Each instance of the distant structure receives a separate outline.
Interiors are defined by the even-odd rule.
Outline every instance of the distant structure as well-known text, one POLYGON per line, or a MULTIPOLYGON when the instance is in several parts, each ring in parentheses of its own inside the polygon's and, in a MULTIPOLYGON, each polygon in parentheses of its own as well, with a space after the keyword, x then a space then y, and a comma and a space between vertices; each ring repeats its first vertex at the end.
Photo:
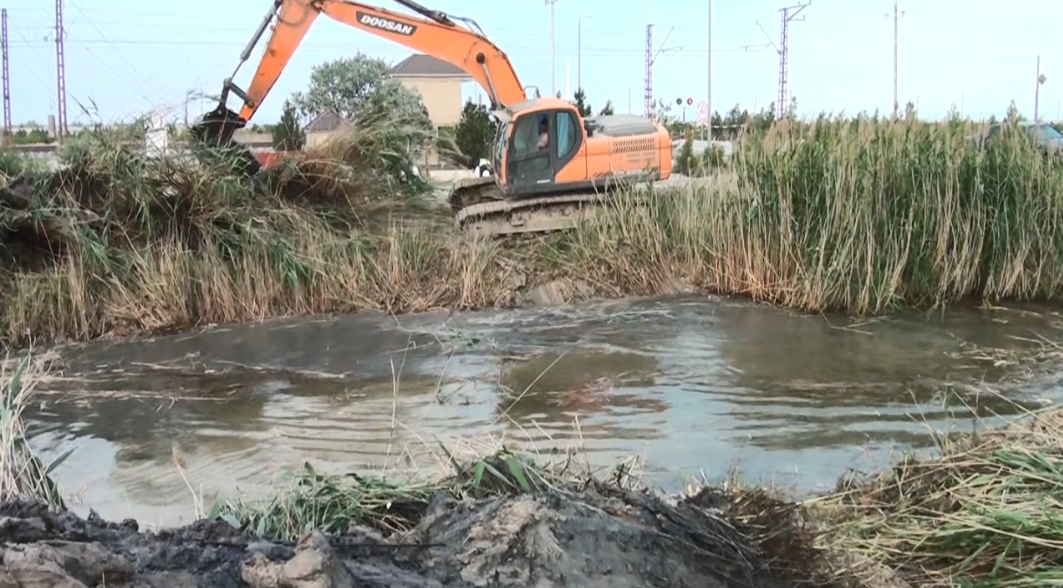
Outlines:
POLYGON ((4 116, 3 143, 6 145, 10 141, 12 133, 12 123, 10 97, 10 80, 9 57, 8 30, 7 11, 6 8, 0 10, 0 31, 2 47, 3 102, 4 102, 4 116))
POLYGON ((63 18, 63 0, 56 0, 55 30, 56 38, 57 75, 58 119, 57 136, 61 139, 68 135, 68 126, 66 100, 64 43, 65 32, 63 18))
POLYGON ((778 113, 780 118, 786 116, 789 103, 788 78, 788 39, 789 23, 794 20, 804 20, 804 17, 796 19, 797 15, 807 7, 811 2, 795 5, 782 8, 780 48, 778 113))
MULTIPOLYGON (((757 23, 768 40, 770 45, 775 48, 779 56, 779 68, 777 112, 777 119, 786 116, 789 105, 788 74, 788 45, 789 22, 797 20, 804 21, 804 17, 797 18, 798 14, 811 4, 811 0, 807 2, 780 8, 781 18, 781 31, 779 44, 775 43, 759 21, 757 23)), ((750 45, 744 48, 748 49, 755 46, 750 45)))
POLYGON ((306 147, 309 148, 317 147, 325 144, 346 132, 350 127, 350 123, 335 111, 330 109, 321 113, 310 122, 304 126, 303 131, 306 138, 306 147))
POLYGON ((661 53, 682 50, 682 46, 665 49, 664 44, 670 36, 671 32, 675 29, 671 27, 660 47, 655 53, 653 50, 653 24, 647 24, 645 56, 645 87, 644 91, 645 109, 645 115, 647 118, 654 119, 656 114, 655 101, 653 93, 653 67, 657 58, 661 53))
POLYGON ((432 123, 436 128, 456 125, 460 123, 463 106, 463 84, 473 81, 472 77, 460 68, 432 56, 423 54, 413 54, 389 69, 389 75, 403 86, 419 93, 432 123))

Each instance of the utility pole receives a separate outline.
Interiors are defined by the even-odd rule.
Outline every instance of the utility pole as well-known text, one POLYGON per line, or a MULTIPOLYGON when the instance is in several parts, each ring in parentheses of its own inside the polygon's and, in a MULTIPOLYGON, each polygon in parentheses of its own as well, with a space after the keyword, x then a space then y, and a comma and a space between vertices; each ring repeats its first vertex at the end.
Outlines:
MULTIPOLYGON (((809 3, 782 8, 781 29, 780 76, 779 77, 779 105, 778 110, 780 118, 784 117, 787 113, 789 102, 788 79, 788 39, 789 23, 797 18, 795 17, 808 6, 809 3)), ((803 16, 800 20, 804 20, 803 16)))
POLYGON ((653 24, 648 24, 646 35, 645 64, 645 87, 644 91, 645 107, 644 105, 646 118, 653 119, 655 113, 653 93, 653 66, 657 57, 663 52, 683 49, 681 47, 665 49, 664 44, 675 27, 671 27, 660 48, 654 54, 653 47, 653 33, 652 35, 653 24))
POLYGON ((582 62, 582 20, 585 18, 591 18, 591 15, 580 14, 578 18, 578 44, 577 67, 577 91, 582 91, 582 80, 581 76, 582 68, 581 64, 582 62))
POLYGON ((781 29, 780 42, 777 46, 758 21, 758 25, 771 44, 777 51, 780 59, 779 64, 778 97, 777 116, 781 119, 786 115, 789 104, 788 77, 788 40, 789 22, 794 21, 804 21, 805 17, 796 18, 799 14, 811 4, 811 0, 806 3, 789 6, 779 9, 781 16, 781 29))
MULTIPOLYGON (((899 84, 899 18, 904 17, 906 13, 899 11, 898 2, 899 1, 895 0, 892 14, 894 29, 894 41, 893 58, 894 62, 893 73, 893 118, 896 119, 899 115, 899 98, 898 94, 899 84)), ((889 18, 891 14, 887 13, 884 18, 889 18)))
POLYGON ((652 24, 648 24, 646 31, 645 64, 644 87, 644 109, 646 118, 652 119, 654 114, 653 103, 652 73, 653 51, 653 43, 652 24))
POLYGON ((558 0, 545 0, 545 4, 550 6, 551 14, 551 78, 552 86, 551 95, 556 95, 557 91, 556 84, 556 28, 555 5, 558 0))
POLYGON ((68 129, 66 99, 65 72, 64 39, 65 35, 63 19, 63 0, 56 0, 56 21, 55 25, 56 39, 57 73, 58 117, 57 134, 60 140, 68 135, 68 129))
POLYGON ((2 62, 3 84, 4 117, 3 144, 6 145, 11 141, 12 127, 10 96, 10 80, 9 57, 8 30, 7 11, 4 7, 0 12, 0 28, 2 28, 2 62))
POLYGON ((713 116, 712 103, 712 0, 708 0, 708 52, 707 75, 708 79, 707 90, 707 116, 708 140, 712 141, 712 120, 713 116))

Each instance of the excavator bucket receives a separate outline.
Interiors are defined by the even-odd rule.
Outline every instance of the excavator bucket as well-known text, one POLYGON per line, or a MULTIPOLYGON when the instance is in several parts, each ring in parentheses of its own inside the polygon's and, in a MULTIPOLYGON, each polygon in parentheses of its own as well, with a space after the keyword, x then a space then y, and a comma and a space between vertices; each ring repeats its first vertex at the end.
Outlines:
POLYGON ((204 115, 202 119, 190 129, 193 137, 212 146, 222 147, 231 145, 233 136, 236 130, 242 128, 247 124, 235 112, 227 108, 224 103, 219 103, 218 107, 204 115))
POLYGON ((224 102, 219 104, 217 108, 205 114, 202 119, 190 128, 190 132, 194 139, 210 147, 216 148, 235 153, 237 160, 237 170, 250 175, 255 175, 262 169, 261 163, 249 149, 233 140, 234 133, 247 124, 236 113, 226 107, 224 102))

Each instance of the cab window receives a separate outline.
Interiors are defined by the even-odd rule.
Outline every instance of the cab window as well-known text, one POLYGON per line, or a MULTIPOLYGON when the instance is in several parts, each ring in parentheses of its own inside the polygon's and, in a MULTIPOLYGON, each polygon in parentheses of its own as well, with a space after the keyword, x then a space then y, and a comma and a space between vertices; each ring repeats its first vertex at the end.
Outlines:
POLYGON ((570 112, 560 112, 556 114, 557 120, 557 154, 559 159, 564 159, 570 155, 577 142, 576 139, 577 122, 574 115, 570 112))
POLYGON ((514 133, 513 141, 514 155, 521 156, 536 151, 539 138, 539 117, 535 116, 523 116, 517 122, 514 133))

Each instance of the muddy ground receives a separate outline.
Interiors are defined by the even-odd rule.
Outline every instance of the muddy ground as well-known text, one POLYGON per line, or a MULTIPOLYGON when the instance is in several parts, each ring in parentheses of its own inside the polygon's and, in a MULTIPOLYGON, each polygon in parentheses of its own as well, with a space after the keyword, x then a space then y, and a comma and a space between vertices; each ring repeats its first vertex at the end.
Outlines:
MULTIPOLYGON (((0 542, 4 567, 0 571, 0 588, 127 586, 181 588, 194 586, 276 588, 411 587, 667 587, 730 588, 795 586, 800 575, 789 562, 809 562, 810 553, 792 549, 796 535, 777 532, 789 525, 731 517, 733 503, 710 490, 676 502, 652 495, 597 485, 577 493, 556 491, 461 501, 440 494, 409 534, 387 537, 370 528, 352 527, 344 537, 329 537, 314 531, 294 545, 256 540, 222 521, 200 521, 184 528, 140 533, 135 521, 106 522, 91 514, 87 521, 70 512, 55 513, 36 503, 12 503, 0 506, 0 542)), ((777 503, 762 511, 777 519, 793 513, 777 503)))

